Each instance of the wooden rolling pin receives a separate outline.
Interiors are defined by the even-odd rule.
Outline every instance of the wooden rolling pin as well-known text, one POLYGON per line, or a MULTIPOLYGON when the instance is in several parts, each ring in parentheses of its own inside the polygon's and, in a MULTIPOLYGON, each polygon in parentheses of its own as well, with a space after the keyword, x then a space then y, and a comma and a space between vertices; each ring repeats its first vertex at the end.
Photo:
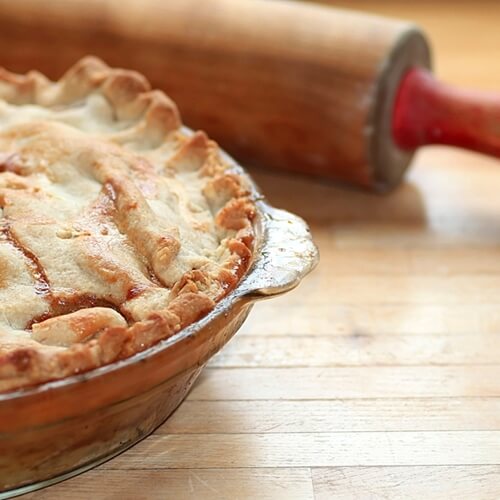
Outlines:
POLYGON ((23 72, 34 67, 55 78, 84 54, 95 54, 111 65, 135 69, 146 75, 155 87, 162 88, 178 103, 186 123, 191 127, 204 129, 238 159, 273 167, 335 178, 376 190, 385 190, 399 183, 416 147, 431 143, 451 144, 500 155, 500 105, 494 97, 457 91, 437 83, 429 73, 430 55, 428 44, 419 29, 410 23, 316 5, 279 0, 45 0, 0 1, 0 64, 11 70, 23 72))

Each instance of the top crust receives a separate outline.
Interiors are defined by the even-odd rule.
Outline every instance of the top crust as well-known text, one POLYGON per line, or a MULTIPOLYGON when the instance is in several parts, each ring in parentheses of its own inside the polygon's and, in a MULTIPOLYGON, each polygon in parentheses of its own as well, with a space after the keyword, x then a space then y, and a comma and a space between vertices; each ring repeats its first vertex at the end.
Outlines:
POLYGON ((205 315, 241 279, 252 257, 254 205, 246 181, 221 158, 217 145, 201 132, 190 135, 182 131, 177 107, 163 93, 151 90, 147 81, 135 72, 110 68, 97 58, 86 57, 69 70, 58 82, 51 82, 35 71, 19 76, 0 69, 0 392, 72 375, 127 357, 168 337, 205 315))

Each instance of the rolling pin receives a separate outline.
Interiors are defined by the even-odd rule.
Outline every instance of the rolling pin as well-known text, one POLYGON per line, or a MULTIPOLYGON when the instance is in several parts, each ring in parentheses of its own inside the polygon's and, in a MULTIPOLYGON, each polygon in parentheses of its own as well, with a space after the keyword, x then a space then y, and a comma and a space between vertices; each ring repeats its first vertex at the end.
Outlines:
POLYGON ((111 65, 134 69, 144 74, 155 87, 163 89, 176 101, 188 126, 205 130, 240 161, 338 179, 377 191, 389 190, 401 180, 415 150, 422 145, 434 143, 454 145, 500 156, 500 108, 498 99, 490 95, 461 91, 439 83, 432 77, 429 45, 421 31, 411 23, 317 5, 280 0, 45 0, 0 1, 0 64, 12 71, 25 72, 33 67, 56 79, 68 67, 85 54, 95 54, 111 65))

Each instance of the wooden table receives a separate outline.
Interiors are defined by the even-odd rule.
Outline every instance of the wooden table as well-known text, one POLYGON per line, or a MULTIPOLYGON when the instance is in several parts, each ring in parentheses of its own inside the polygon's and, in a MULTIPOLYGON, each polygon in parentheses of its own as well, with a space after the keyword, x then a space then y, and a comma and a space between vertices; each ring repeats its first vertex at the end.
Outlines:
MULTIPOLYGON (((302 178, 254 171, 255 177, 274 204, 300 214, 309 221, 323 257, 320 266, 295 292, 257 306, 238 336, 210 364, 188 398, 170 420, 137 446, 95 470, 33 495, 36 499, 245 498, 360 498, 500 498, 500 216, 500 162, 474 154, 436 147, 420 152, 405 185, 388 197, 377 197, 302 178)), ((435 46, 438 76, 453 83, 500 90, 500 4, 471 2, 357 2, 344 4, 417 20, 427 30, 435 46)))

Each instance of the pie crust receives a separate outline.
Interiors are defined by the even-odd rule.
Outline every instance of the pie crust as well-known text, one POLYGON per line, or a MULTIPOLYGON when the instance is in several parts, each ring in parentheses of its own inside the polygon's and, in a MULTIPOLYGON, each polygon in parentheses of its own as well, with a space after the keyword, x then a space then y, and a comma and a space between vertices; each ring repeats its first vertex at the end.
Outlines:
POLYGON ((191 133, 182 128, 176 105, 160 91, 151 90, 147 81, 137 72, 110 68, 97 58, 87 57, 76 64, 56 83, 35 72, 20 76, 0 69, 0 392, 74 375, 128 357, 176 333, 203 316, 236 285, 251 263, 255 207, 248 182, 221 155, 217 145, 202 132, 191 133))

